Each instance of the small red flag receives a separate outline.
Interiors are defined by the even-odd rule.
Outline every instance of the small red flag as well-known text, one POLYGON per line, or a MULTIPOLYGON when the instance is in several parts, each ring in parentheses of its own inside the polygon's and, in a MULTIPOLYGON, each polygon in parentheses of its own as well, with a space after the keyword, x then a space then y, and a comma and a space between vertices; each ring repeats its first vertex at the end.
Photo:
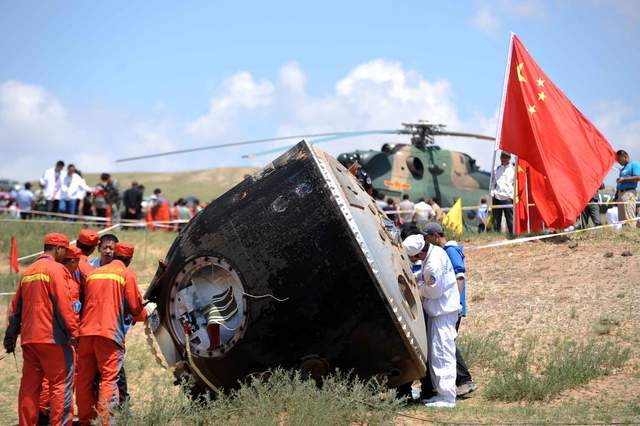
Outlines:
MULTIPOLYGON (((527 163, 530 202, 535 204, 546 226, 557 229, 562 229, 572 225, 600 186, 615 160, 615 153, 605 138, 596 128, 549 79, 533 59, 519 39, 513 35, 500 134, 500 149, 516 155, 527 163)), ((518 211, 527 211, 515 209, 514 223, 519 220, 518 211)))
POLYGON ((19 273, 19 267, 17 251, 17 243, 15 237, 11 237, 10 259, 10 269, 14 271, 16 274, 19 273))

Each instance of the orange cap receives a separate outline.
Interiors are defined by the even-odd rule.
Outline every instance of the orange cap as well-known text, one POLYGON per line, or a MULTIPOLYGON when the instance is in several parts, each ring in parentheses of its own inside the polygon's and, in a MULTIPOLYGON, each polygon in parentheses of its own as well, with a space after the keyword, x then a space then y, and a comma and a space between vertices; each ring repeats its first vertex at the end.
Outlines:
POLYGON ((86 229, 82 229, 79 234, 78 240, 77 241, 89 247, 95 247, 99 241, 99 237, 98 233, 92 230, 86 229))
POLYGON ((134 251, 134 246, 130 244, 124 243, 116 243, 115 246, 115 255, 118 256, 126 257, 130 258, 133 257, 134 251))
POLYGON ((67 237, 63 234, 57 233, 50 233, 45 236, 44 240, 44 244, 46 245, 59 246, 67 248, 69 247, 69 241, 67 237))
POLYGON ((69 246, 65 258, 68 259, 79 259, 82 254, 82 252, 78 247, 74 246, 69 246))

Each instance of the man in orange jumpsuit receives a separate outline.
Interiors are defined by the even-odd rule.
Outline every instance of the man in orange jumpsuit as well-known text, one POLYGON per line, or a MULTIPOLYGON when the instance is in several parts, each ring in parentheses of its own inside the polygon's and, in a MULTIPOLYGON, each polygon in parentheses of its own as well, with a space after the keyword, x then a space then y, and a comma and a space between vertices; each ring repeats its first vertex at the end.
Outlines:
POLYGON ((154 191, 155 199, 151 208, 152 216, 154 222, 161 222, 155 225, 161 225, 160 227, 166 231, 170 231, 170 226, 168 222, 172 221, 171 220, 170 205, 168 200, 162 193, 161 188, 156 188, 154 191))
MULTIPOLYGON (((74 246, 69 246, 65 257, 61 262, 66 268, 70 275, 69 285, 73 311, 76 317, 77 324, 79 323, 80 317, 81 302, 80 289, 80 279, 78 274, 78 264, 82 253, 80 249, 74 246)), ((50 424, 50 387, 46 376, 42 383, 39 402, 40 416, 39 423, 50 424)), ((77 368, 74 373, 74 384, 77 374, 77 368)), ((74 362, 77 366, 76 359, 74 356, 74 362)))
POLYGON ((81 425, 88 425, 98 415, 104 424, 109 423, 109 410, 118 402, 118 390, 117 386, 118 374, 123 361, 125 346, 124 320, 127 314, 131 315, 135 321, 144 321, 155 306, 152 302, 143 307, 141 295, 137 286, 136 274, 128 268, 134 252, 133 246, 125 243, 116 243, 114 260, 108 264, 98 268, 90 273, 83 288, 85 299, 79 333, 78 357, 79 361, 77 390, 78 410, 81 425), (93 392, 93 385, 96 374, 100 375, 99 391, 97 401, 93 392))
POLYGON ((88 258, 94 251, 99 242, 99 237, 98 233, 92 230, 82 229, 79 234, 76 245, 82 252, 78 266, 79 275, 81 276, 81 281, 85 281, 88 275, 94 268, 89 262, 88 258))
POLYGON ((9 353, 14 352, 17 338, 20 334, 23 354, 23 370, 19 393, 18 413, 20 425, 37 425, 39 413, 39 398, 42 381, 46 377, 50 387, 51 424, 71 425, 73 420, 73 394, 74 360, 72 345, 75 345, 78 329, 77 319, 73 312, 69 281, 70 275, 63 265, 57 262, 63 260, 69 246, 68 238, 61 234, 47 234, 44 239, 44 253, 24 273, 9 309, 9 323, 4 340, 4 348, 9 353))

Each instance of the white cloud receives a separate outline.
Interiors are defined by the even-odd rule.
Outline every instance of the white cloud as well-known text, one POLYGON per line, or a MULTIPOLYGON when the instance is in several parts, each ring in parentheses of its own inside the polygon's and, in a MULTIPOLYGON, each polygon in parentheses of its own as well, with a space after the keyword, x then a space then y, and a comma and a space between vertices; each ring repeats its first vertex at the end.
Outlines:
POLYGON ((233 120, 244 111, 248 111, 267 106, 271 104, 274 90, 274 85, 269 81, 264 80, 259 82, 255 81, 250 73, 246 71, 242 71, 225 80, 222 86, 222 94, 213 98, 210 103, 209 111, 203 116, 187 124, 187 132, 201 139, 210 139, 222 135, 233 124, 233 120))
MULTIPOLYGON (((400 63, 378 59, 357 66, 336 82, 333 90, 321 96, 311 96, 306 89, 307 76, 296 62, 283 64, 275 81, 257 79, 245 70, 237 73, 222 81, 220 92, 210 100, 200 116, 178 120, 169 115, 170 106, 153 107, 144 118, 126 112, 95 108, 79 111, 72 108, 41 87, 18 82, 8 82, 0 85, 0 142, 9 160, 0 165, 0 175, 22 179, 37 177, 57 159, 76 163, 83 171, 162 170, 192 169, 247 164, 239 159, 242 154, 283 146, 286 142, 168 157, 132 163, 116 164, 114 159, 201 145, 204 139, 213 144, 236 140, 304 133, 353 130, 398 129, 402 122, 422 120, 447 124, 451 130, 476 131, 493 135, 495 131, 495 117, 485 117, 480 114, 466 121, 459 117, 453 88, 447 80, 429 80, 419 73, 404 68, 400 63)), ((383 142, 408 142, 408 136, 386 135, 346 139, 322 144, 323 148, 335 155, 352 149, 378 149, 383 142)), ((490 163, 491 143, 450 138, 442 141, 444 147, 465 151, 476 157, 485 169, 490 163)), ((268 155, 251 160, 251 165, 261 165, 269 160, 268 155)))
POLYGON ((282 66, 280 70, 278 79, 279 87, 283 89, 287 93, 293 96, 303 96, 305 92, 306 77, 299 65, 295 62, 291 62, 282 66))
POLYGON ((481 32, 494 35, 503 27, 503 21, 515 18, 521 18, 539 21, 543 20, 547 14, 545 5, 539 0, 494 0, 490 1, 482 0, 476 2, 476 9, 470 21, 472 27, 481 32))
POLYGON ((472 26, 476 29, 482 32, 493 34, 499 30, 500 26, 500 20, 492 10, 486 7, 481 7, 475 13, 471 20, 472 26))
MULTIPOLYGON (((145 152, 174 149, 172 123, 165 119, 147 119, 141 120, 124 113, 98 109, 86 111, 76 111, 64 106, 58 98, 41 87, 17 81, 8 81, 0 85, 0 143, 4 160, 0 165, 0 176, 18 179, 33 179, 39 177, 44 169, 51 167, 59 159, 75 164, 83 171, 97 172, 117 169, 114 163, 115 158, 127 155, 139 155, 145 152)), ((165 160, 154 163, 159 166, 167 165, 165 160)))

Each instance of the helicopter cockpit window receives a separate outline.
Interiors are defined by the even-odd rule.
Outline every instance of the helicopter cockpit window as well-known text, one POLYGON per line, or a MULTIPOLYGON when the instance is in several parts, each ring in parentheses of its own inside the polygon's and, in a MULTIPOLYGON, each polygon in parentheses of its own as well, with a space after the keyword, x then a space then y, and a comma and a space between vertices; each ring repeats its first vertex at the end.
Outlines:
POLYGON ((479 168, 476 162, 476 160, 470 157, 468 158, 469 162, 468 164, 469 172, 475 172, 479 170, 479 168))
POLYGON ((412 156, 409 156, 406 161, 407 166, 413 177, 418 178, 423 177, 424 173, 424 165, 420 159, 412 156))

